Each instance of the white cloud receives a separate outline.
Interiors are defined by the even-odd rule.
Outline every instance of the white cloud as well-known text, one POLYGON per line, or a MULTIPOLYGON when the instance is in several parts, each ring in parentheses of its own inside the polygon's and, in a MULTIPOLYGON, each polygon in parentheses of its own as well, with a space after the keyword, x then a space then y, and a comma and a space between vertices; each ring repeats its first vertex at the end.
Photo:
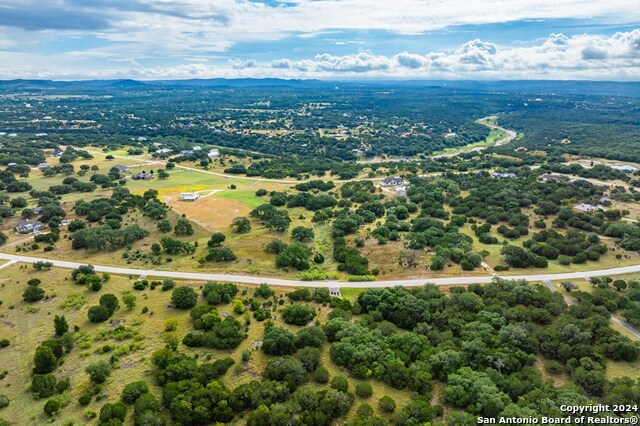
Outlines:
POLYGON ((42 56, 24 53, 0 52, 0 63, 12 66, 0 69, 0 78, 30 77, 37 78, 125 78, 152 79, 168 78, 261 77, 341 79, 368 78, 405 78, 508 79, 561 79, 640 80, 640 29, 606 36, 585 34, 569 37, 562 34, 553 34, 531 46, 504 46, 478 39, 470 40, 454 50, 419 53, 405 51, 388 56, 364 50, 352 54, 342 55, 323 53, 304 59, 296 60, 284 58, 274 60, 236 59, 183 64, 176 66, 142 66, 139 61, 118 62, 111 49, 46 56, 47 67, 42 56), (104 69, 97 69, 87 66, 85 61, 108 57, 110 66, 104 69))

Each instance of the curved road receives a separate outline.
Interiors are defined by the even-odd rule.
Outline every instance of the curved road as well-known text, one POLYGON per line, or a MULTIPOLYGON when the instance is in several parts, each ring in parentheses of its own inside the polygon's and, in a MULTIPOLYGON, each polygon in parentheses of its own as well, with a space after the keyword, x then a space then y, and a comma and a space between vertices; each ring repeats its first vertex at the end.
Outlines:
MULTIPOLYGON (((402 286, 421 286, 428 282, 438 285, 460 285, 489 283, 496 275, 472 276, 462 276, 439 278, 400 279, 396 280, 361 282, 313 281, 292 280, 280 278, 218 273, 206 273, 129 268, 94 264, 95 270, 99 272, 106 272, 114 274, 182 279, 204 281, 230 281, 239 283, 254 284, 266 283, 271 285, 301 287, 359 287, 364 288, 402 286)), ((524 279, 528 281, 542 281, 583 279, 593 277, 626 274, 640 272, 640 265, 590 271, 550 274, 508 275, 501 277, 507 279, 524 279)), ((75 262, 28 256, 0 253, 0 259, 16 262, 32 263, 40 261, 47 261, 58 267, 74 269, 87 263, 75 262)))

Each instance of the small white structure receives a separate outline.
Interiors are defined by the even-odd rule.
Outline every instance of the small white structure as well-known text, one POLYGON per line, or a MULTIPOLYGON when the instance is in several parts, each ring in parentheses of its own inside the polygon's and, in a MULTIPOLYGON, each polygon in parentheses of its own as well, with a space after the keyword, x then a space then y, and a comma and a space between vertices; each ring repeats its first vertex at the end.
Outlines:
POLYGON ((637 167, 631 165, 625 164, 615 164, 617 165, 612 165, 611 168, 617 170, 625 172, 635 172, 639 170, 637 167))
POLYGON ((183 150, 179 152, 183 156, 192 156, 194 153, 194 151, 192 150, 183 150))
POLYGON ((336 287, 333 287, 329 289, 329 295, 332 297, 336 297, 341 298, 341 295, 340 288, 336 287))
POLYGON ((396 195, 399 197, 406 197, 406 187, 395 187, 396 195))
POLYGON ((201 151, 202 149, 202 147, 200 146, 194 146, 193 148, 192 146, 192 151, 201 151))
POLYGON ((141 136, 137 138, 138 143, 139 142, 143 142, 148 140, 146 139, 148 138, 144 137, 141 136))
POLYGON ((211 159, 220 157, 220 151, 217 149, 211 149, 208 154, 208 157, 211 159))
POLYGON ((163 148, 156 151, 157 154, 167 154, 172 152, 172 149, 167 148, 163 148))
POLYGON ((200 198, 200 195, 196 193, 181 193, 179 196, 179 200, 182 201, 194 201, 200 198))
POLYGON ((508 173, 494 172, 493 175, 494 178, 515 178, 518 176, 514 173, 508 173))

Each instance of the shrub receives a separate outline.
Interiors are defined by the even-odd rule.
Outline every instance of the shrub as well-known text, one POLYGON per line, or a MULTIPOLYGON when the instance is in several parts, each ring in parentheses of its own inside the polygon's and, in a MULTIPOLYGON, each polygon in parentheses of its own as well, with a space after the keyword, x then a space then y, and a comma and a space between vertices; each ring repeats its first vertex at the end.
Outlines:
POLYGON ((260 284, 258 288, 257 287, 254 293, 254 296, 259 297, 265 298, 265 299, 269 298, 275 294, 275 291, 268 286, 267 284, 263 283, 264 284, 260 284))
POLYGON ((111 315, 109 309, 101 305, 90 307, 88 311, 88 316, 89 320, 93 323, 98 323, 106 321, 111 315))
POLYGON ((370 405, 365 403, 360 405, 357 410, 357 415, 360 417, 371 417, 373 414, 373 409, 370 405))
POLYGON ((329 374, 328 370, 324 367, 318 367, 313 374, 313 378, 315 382, 320 384, 324 384, 328 383, 329 379, 329 374))
POLYGON ((148 385, 143 381, 138 381, 127 384, 123 389, 121 397, 123 402, 127 404, 131 404, 135 403, 138 398, 143 394, 149 392, 148 385))
POLYGON ((99 418, 100 422, 102 423, 115 425, 119 423, 116 422, 109 422, 113 419, 121 421, 119 422, 124 422, 126 415, 127 407, 122 403, 118 402, 112 404, 108 403, 103 406, 100 411, 99 418))
POLYGON ((344 392, 348 392, 349 384, 347 379, 343 376, 335 376, 331 381, 331 388, 344 392))
POLYGON ((395 411, 396 405, 394 399, 386 395, 379 400, 379 401, 378 405, 381 411, 388 413, 391 413, 395 411))
POLYGON ((0 409, 7 407, 10 403, 10 401, 9 397, 3 394, 0 394, 0 409))
POLYGON ((24 291, 22 297, 25 302, 36 302, 44 299, 45 291, 39 287, 35 286, 28 286, 24 291))
POLYGON ((163 291, 167 291, 173 289, 175 286, 175 281, 171 279, 165 279, 162 281, 162 285, 161 290, 163 291))
POLYGON ((105 361, 99 361, 86 367, 85 371, 89 374, 90 381, 94 383, 100 384, 105 382, 107 378, 111 375, 112 370, 110 364, 105 361))
POLYGON ((100 297, 99 302, 100 306, 103 306, 109 310, 109 314, 111 317, 115 311, 119 309, 119 302, 116 296, 112 294, 105 294, 100 297))
POLYGON ((51 417, 55 415, 59 410, 61 408, 60 403, 57 399, 49 399, 45 404, 43 409, 46 414, 51 417))
POLYGON ((312 372, 316 370, 320 362, 320 349, 313 347, 306 347, 299 350, 296 355, 300 360, 307 371, 312 372))
POLYGON ((7 339, 1 339, 0 342, 0 348, 4 348, 9 346, 10 345, 10 341, 7 339))
POLYGON ((179 309, 190 309, 194 307, 197 303, 197 299, 198 297, 196 293, 192 288, 186 286, 182 286, 174 289, 172 293, 172 297, 171 300, 175 307, 179 309))
POLYGON ((364 398, 368 398, 372 396, 373 391, 372 386, 368 383, 358 383, 355 388, 355 392, 359 397, 364 398))
POLYGON ((139 396, 135 402, 134 408, 136 416, 138 416, 148 411, 154 412, 159 411, 160 405, 156 397, 152 394, 147 392, 139 396))

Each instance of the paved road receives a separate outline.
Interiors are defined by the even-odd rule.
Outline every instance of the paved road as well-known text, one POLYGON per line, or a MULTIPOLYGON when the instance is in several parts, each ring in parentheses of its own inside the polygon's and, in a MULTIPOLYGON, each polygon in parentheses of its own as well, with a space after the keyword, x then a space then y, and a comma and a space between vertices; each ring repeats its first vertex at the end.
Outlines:
MULTIPOLYGON (((159 277, 205 281, 228 281, 251 284, 267 283, 272 285, 310 287, 359 287, 364 288, 398 286, 420 286, 428 282, 438 285, 460 285, 489 283, 495 275, 471 276, 461 276, 441 278, 435 278, 403 279, 367 282, 309 281, 293 280, 270 277, 216 273, 203 273, 184 271, 174 271, 143 269, 98 265, 94 265, 96 271, 127 275, 159 277)), ((507 275, 502 277, 509 279, 524 279, 530 281, 573 280, 593 277, 626 274, 640 272, 640 264, 624 267, 592 271, 551 274, 507 275)), ((4 253, 0 253, 0 259, 29 263, 40 261, 50 261, 55 267, 70 268, 76 268, 84 263, 4 253)))

